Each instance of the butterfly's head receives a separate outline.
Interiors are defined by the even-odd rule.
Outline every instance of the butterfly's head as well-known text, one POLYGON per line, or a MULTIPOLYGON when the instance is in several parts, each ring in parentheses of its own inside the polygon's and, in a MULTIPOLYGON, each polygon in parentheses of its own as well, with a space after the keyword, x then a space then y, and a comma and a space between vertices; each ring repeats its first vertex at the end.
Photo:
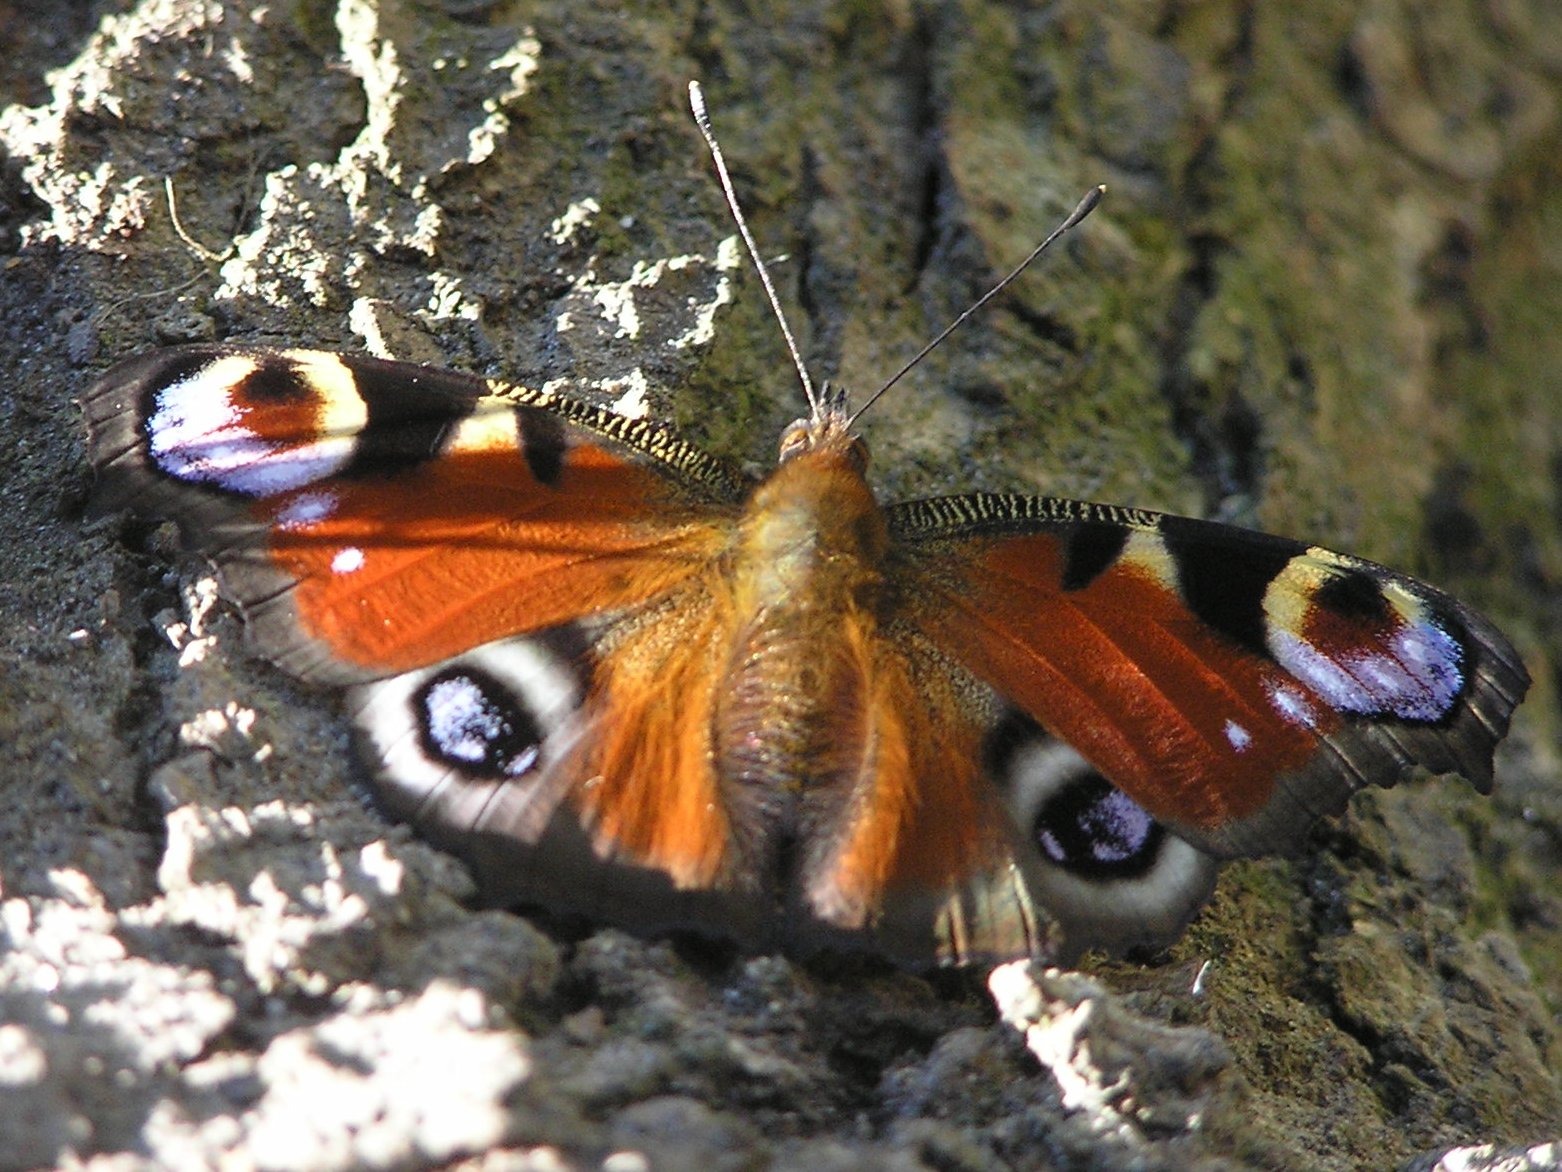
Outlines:
POLYGON ((849 463, 858 473, 865 472, 868 462, 868 449, 866 443, 852 431, 854 418, 847 409, 845 392, 832 390, 826 383, 815 400, 809 416, 795 420, 782 432, 779 448, 779 463, 785 464, 802 455, 810 453, 833 454, 849 463))

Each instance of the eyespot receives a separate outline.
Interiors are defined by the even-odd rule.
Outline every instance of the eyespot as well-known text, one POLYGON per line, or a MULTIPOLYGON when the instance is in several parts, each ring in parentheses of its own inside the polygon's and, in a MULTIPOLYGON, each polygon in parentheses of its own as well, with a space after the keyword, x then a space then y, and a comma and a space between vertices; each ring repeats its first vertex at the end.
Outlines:
POLYGON ((458 664, 436 674, 412 694, 411 701, 417 713, 419 734, 427 755, 454 768, 481 777, 518 777, 536 768, 543 736, 537 717, 522 697, 485 672, 458 664))
POLYGON ((1118 954, 1137 947, 1159 947, 1175 939, 1211 893, 1217 868, 1214 860, 1167 830, 1131 797, 1116 788, 1067 744, 1053 739, 1028 718, 1016 713, 1001 723, 988 744, 989 769, 1003 791, 1020 837, 1032 848, 1029 873, 1037 901, 1062 927, 1064 940, 1059 960, 1070 960, 1091 947, 1118 954))
POLYGON ((1082 768, 1072 780, 1052 793, 1034 813, 1029 828, 1032 840, 1044 856, 1059 867, 1085 877, 1106 879, 1139 877, 1153 864, 1166 832, 1143 808, 1105 781, 1098 772, 1082 768))
POLYGON ((375 771, 376 791, 393 812, 418 818, 447 803, 453 811, 481 807, 483 794, 531 783, 557 754, 583 692, 583 671, 561 640, 535 636, 495 641, 435 666, 359 686, 349 694, 349 705, 375 771))

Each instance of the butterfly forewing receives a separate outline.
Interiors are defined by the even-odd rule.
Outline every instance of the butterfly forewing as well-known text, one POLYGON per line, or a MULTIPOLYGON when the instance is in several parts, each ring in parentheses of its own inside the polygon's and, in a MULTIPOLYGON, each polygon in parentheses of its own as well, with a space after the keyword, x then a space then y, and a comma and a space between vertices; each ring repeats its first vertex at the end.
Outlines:
POLYGON ((1047 498, 976 495, 899 506, 889 516, 906 560, 907 608, 918 624, 971 670, 1055 735, 1068 741, 1117 788, 1192 843, 1220 855, 1296 851, 1317 815, 1338 813, 1349 794, 1367 784, 1392 785, 1415 768, 1463 772, 1481 789, 1489 788, 1492 753, 1529 681, 1511 645, 1486 620, 1430 587, 1370 563, 1279 538, 1183 518, 1047 498))
POLYGON ((175 517, 189 542, 218 561, 226 594, 243 606, 260 650, 292 673, 315 682, 348 683, 434 663, 499 637, 548 627, 586 613, 641 604, 695 573, 721 542, 719 523, 745 492, 744 480, 660 427, 541 391, 414 365, 320 352, 212 346, 153 352, 114 368, 84 398, 104 503, 175 517))
POLYGON ((666 430, 548 393, 429 368, 337 354, 215 346, 156 352, 111 369, 85 397, 101 502, 177 518, 188 542, 217 560, 225 593, 242 605, 260 650, 295 676, 344 685, 377 792, 387 807, 471 859, 492 898, 533 900, 646 926, 693 922, 756 940, 778 898, 770 875, 744 858, 742 847, 763 836, 736 824, 716 788, 706 734, 713 700, 712 595, 695 584, 721 552, 747 481, 666 430))

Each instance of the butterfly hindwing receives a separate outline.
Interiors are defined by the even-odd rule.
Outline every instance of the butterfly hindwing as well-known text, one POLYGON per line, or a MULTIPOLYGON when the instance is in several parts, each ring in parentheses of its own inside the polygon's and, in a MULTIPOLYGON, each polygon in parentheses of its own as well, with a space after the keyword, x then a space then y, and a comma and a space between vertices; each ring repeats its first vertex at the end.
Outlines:
MULTIPOLYGON (((752 947, 866 947, 910 963, 1056 952, 1046 910, 1036 907, 1006 805, 980 765, 983 727, 963 709, 880 703, 859 743, 867 748, 859 763, 789 792, 714 768, 707 720, 721 705, 718 643, 701 642, 697 603, 690 600, 673 620, 626 620, 605 639, 593 621, 494 642, 440 664, 349 689, 346 708, 360 731, 376 791, 389 811, 469 862, 488 902, 537 904, 651 930, 674 927, 720 933, 752 947), (943 769, 933 789, 922 783, 933 768, 943 769), (642 672, 656 683, 637 687, 642 672)), ((907 681, 883 662, 862 681, 871 691, 907 681)))
POLYGON ((1157 947, 1173 941, 1211 894, 1216 867, 1212 857, 1167 832, 1074 751, 969 673, 956 655, 912 629, 892 629, 878 680, 881 688, 904 693, 875 705, 897 727, 869 740, 893 739, 895 747, 862 779, 844 812, 827 819, 802 867, 799 887, 813 909, 871 907, 871 915, 858 914, 878 949, 905 959, 965 962, 1037 955, 1064 962, 1095 946, 1118 954, 1136 947, 1157 947), (865 884, 863 861, 880 868, 865 884))
POLYGON ((861 757, 788 797, 779 787, 718 778, 700 731, 720 705, 720 643, 701 639, 698 601, 690 599, 675 619, 633 622, 613 635, 608 665, 596 655, 603 643, 590 622, 496 642, 441 664, 349 690, 348 709, 364 738, 376 789, 389 809, 468 861, 491 902, 540 904, 649 929, 679 927, 716 931, 755 947, 865 946, 907 962, 962 961, 1037 954, 1066 958, 1094 945, 1115 951, 1170 942, 1209 895, 1214 861, 1165 831, 1089 766, 953 663, 908 637, 878 643, 878 661, 865 668, 861 729, 831 728, 835 743, 863 746, 861 757), (659 686, 631 687, 642 672, 659 686))
POLYGON ((851 706, 853 728, 837 728, 834 768, 803 793, 796 818, 795 875, 789 897, 794 934, 805 944, 871 940, 878 950, 903 960, 967 961, 978 958, 1052 954, 1057 944, 1047 911, 1036 904, 1025 849, 986 768, 982 745, 997 709, 995 696, 912 631, 890 628, 865 641, 859 697, 851 706))
POLYGON ((905 560, 913 620, 1004 696, 1075 748, 1118 788, 1192 844, 1219 856, 1296 852, 1316 816, 1338 813, 1349 794, 1368 784, 1391 785, 1416 768, 1462 772, 1484 791, 1490 787, 1492 753, 1529 681, 1510 644, 1485 619, 1427 585, 1364 561, 1279 538, 1185 518, 1046 498, 976 495, 898 506, 889 516, 905 560))
POLYGON ((773 893, 761 882, 766 873, 741 859, 724 807, 714 800, 714 778, 704 759, 667 752, 666 744, 688 734, 676 725, 676 711, 650 723, 634 711, 607 711, 596 651, 598 622, 560 627, 491 643, 430 667, 348 689, 347 708, 360 734, 375 791, 386 809, 468 862, 487 902, 501 905, 532 904, 651 929, 694 926, 750 942, 760 942, 772 924, 773 893), (601 748, 614 731, 610 724, 628 727, 657 770, 635 761, 602 761, 601 748))

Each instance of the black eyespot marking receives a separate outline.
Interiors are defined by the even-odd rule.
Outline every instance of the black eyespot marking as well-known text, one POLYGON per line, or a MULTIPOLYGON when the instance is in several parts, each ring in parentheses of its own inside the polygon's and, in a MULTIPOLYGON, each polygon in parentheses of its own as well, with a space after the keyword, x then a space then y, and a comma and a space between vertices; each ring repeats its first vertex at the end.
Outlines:
POLYGON ((246 401, 263 404, 279 404, 306 400, 315 394, 314 388, 302 377, 300 370, 287 363, 263 360, 257 363, 252 371, 245 375, 237 388, 246 401))
POLYGON ((1070 963, 1091 947, 1119 956, 1137 948, 1156 948, 1175 940, 1212 890, 1217 868, 1215 860, 1155 821, 1148 811, 1117 789, 1072 746, 1048 735, 1030 717, 1011 709, 997 721, 984 747, 990 775, 1001 791, 1016 829, 1030 845, 1030 875, 1039 905, 1055 920, 1063 935, 1056 957, 1070 963))
POLYGON ((1262 604, 1268 587, 1293 559, 1308 549, 1300 542, 1253 533, 1243 533, 1241 542, 1233 542, 1224 526, 1184 518, 1164 517, 1159 530, 1176 567, 1179 588, 1185 602, 1198 617, 1248 651, 1268 658, 1267 623, 1262 604))
POLYGON ((1064 552, 1064 564, 1062 574, 1062 588, 1069 591, 1082 589, 1113 564, 1121 555, 1130 535, 1130 530, 1122 525, 1099 522, 1080 522, 1070 528, 1064 552))
POLYGON ((1344 619, 1365 625, 1375 625, 1390 617, 1390 608, 1378 582, 1364 571, 1351 570, 1330 578, 1322 584, 1313 597, 1313 605, 1326 610, 1344 619))
POLYGON ((1030 834, 1043 855, 1059 866, 1088 879, 1117 880, 1144 876, 1156 863, 1165 831, 1144 809, 1091 770, 1063 786, 1044 803, 1033 820, 1030 834))
POLYGON ((562 423, 556 415, 536 408, 518 408, 517 413, 518 429, 522 446, 522 454, 530 471, 539 483, 551 487, 557 483, 562 474, 567 446, 562 423))
POLYGON ((469 775, 488 779, 518 777, 532 770, 538 763, 542 736, 537 719, 516 694, 488 674, 460 664, 432 676, 412 695, 422 747, 429 757, 469 775))

